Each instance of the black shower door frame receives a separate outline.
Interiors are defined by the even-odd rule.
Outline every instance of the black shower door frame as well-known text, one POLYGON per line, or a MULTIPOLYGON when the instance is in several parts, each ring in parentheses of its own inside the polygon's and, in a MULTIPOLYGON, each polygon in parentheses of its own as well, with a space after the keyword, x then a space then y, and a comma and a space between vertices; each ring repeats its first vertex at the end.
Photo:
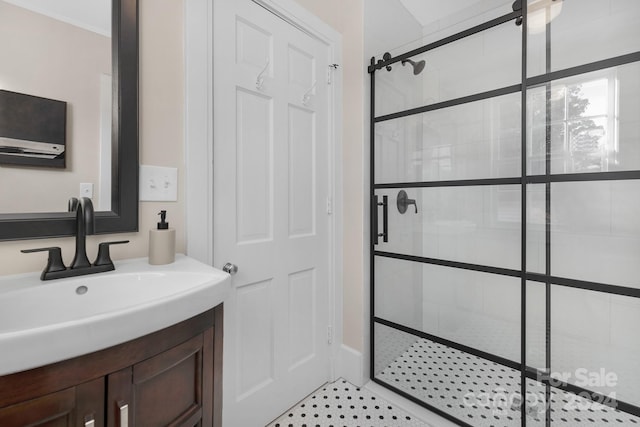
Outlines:
MULTIPOLYGON (((640 61, 640 51, 556 71, 550 71, 550 23, 546 29, 546 73, 527 78, 527 31, 522 30, 521 69, 521 84, 514 85, 380 116, 375 116, 375 77, 377 72, 384 72, 391 65, 473 35, 510 21, 527 28, 527 13, 520 0, 514 3, 514 11, 461 32, 394 57, 389 54, 378 60, 373 56, 367 69, 370 76, 370 236, 370 377, 372 381, 460 425, 469 426, 464 421, 401 390, 375 376, 375 351, 374 326, 378 324, 444 345, 507 367, 520 372, 521 396, 527 396, 527 379, 537 381, 545 386, 546 403, 550 401, 551 387, 588 398, 594 402, 603 403, 618 410, 640 417, 640 407, 551 377, 551 373, 528 366, 526 361, 527 347, 527 281, 545 285, 546 367, 551 370, 551 290, 554 285, 640 299, 640 289, 555 276, 551 275, 551 183, 640 180, 640 170, 557 174, 551 174, 551 156, 549 94, 547 89, 546 141, 545 146, 545 174, 527 175, 527 89, 542 85, 550 86, 552 81, 640 61), (521 177, 432 181, 421 182, 375 183, 375 127, 377 123, 501 96, 521 92, 521 177), (521 302, 520 349, 521 363, 375 316, 375 256, 520 278, 521 302), (378 228, 379 209, 388 209, 387 200, 380 201, 375 192, 382 189, 433 188, 490 185, 521 185, 521 269, 517 270, 388 252, 375 250, 380 238, 387 242, 388 230, 386 221, 382 233, 378 228), (544 274, 527 272, 527 185, 540 184, 545 185, 545 251, 546 265, 544 274)), ((526 426, 526 405, 520 405, 522 426, 526 426)), ((551 425, 551 411, 546 410, 546 427, 551 425)))

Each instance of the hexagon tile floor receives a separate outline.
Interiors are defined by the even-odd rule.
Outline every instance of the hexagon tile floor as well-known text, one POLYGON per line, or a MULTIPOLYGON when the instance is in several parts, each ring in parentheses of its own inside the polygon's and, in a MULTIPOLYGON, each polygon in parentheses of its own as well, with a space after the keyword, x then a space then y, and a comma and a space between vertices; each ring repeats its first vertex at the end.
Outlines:
POLYGON ((431 427, 429 425, 367 390, 355 386, 341 379, 327 385, 306 398, 293 408, 266 427, 431 427))
MULTIPOLYGON (((377 378, 475 427, 520 427, 521 416, 519 407, 508 403, 519 393, 520 383, 519 372, 501 365, 425 339, 416 339, 412 345, 378 374, 377 378)), ((559 427, 593 427, 616 426, 631 427, 640 426, 640 418, 587 400, 583 397, 552 388, 550 410, 551 425, 559 427)), ((544 427, 546 415, 545 390, 542 384, 529 380, 527 427, 544 427)))

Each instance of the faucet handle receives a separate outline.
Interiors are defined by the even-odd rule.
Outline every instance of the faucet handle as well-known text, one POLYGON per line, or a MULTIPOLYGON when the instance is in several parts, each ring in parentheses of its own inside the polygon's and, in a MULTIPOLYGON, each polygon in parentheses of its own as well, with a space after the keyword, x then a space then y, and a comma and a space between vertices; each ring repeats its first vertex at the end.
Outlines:
POLYGON ((129 243, 129 240, 121 240, 123 241, 118 241, 104 242, 100 243, 99 246, 98 254, 94 263, 93 262, 93 266, 105 266, 109 265, 113 266, 113 263, 110 257, 110 253, 109 249, 110 245, 121 244, 129 243))
POLYGON ((79 200, 75 197, 71 197, 68 202, 68 212, 75 212, 79 203, 79 200))
POLYGON ((63 262, 60 247, 44 247, 46 248, 24 249, 20 251, 23 253, 31 253, 48 251, 48 261, 46 266, 41 275, 41 280, 45 280, 45 277, 48 273, 67 270, 63 262))

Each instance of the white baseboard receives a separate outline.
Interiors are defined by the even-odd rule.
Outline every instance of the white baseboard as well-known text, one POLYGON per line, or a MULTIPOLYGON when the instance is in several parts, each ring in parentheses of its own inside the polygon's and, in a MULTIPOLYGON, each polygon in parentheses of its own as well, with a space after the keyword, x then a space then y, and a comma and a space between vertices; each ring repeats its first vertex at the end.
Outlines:
POLYGON ((361 387, 369 380, 364 371, 363 357, 362 353, 346 345, 342 344, 340 350, 340 359, 339 363, 338 376, 343 378, 352 384, 361 387))

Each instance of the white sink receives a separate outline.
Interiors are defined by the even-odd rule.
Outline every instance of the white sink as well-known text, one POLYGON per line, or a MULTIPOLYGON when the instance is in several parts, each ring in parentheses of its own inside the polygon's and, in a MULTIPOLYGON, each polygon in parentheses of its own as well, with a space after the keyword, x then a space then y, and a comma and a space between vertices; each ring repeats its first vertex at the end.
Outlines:
POLYGON ((163 266, 149 266, 146 258, 116 262, 116 271, 59 280, 39 281, 39 273, 0 277, 0 376, 56 362, 116 345, 172 325, 201 313, 221 303, 227 296, 231 286, 228 274, 182 255, 177 255, 175 263, 163 266))

